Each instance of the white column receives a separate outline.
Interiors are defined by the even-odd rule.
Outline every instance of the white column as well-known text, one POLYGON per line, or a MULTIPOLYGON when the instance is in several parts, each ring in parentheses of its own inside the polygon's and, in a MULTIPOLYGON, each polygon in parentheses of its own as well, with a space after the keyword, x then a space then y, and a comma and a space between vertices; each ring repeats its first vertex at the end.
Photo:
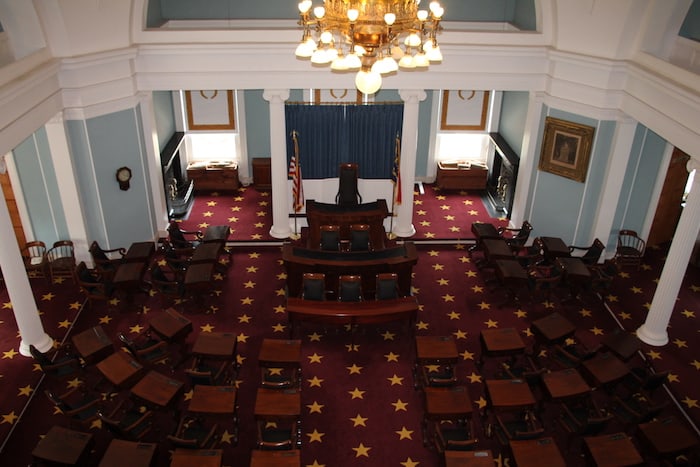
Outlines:
POLYGON ((283 90, 265 90, 262 97, 269 102, 270 120, 271 167, 272 195, 272 204, 273 224, 270 230, 270 235, 275 238, 289 238, 292 234, 289 221, 289 195, 287 175, 288 171, 286 153, 286 130, 284 104, 289 97, 289 89, 283 90))
POLYGON ((44 330, 39 315, 38 310, 20 252, 17 242, 9 213, 4 197, 0 197, 0 242, 4 245, 0 250, 0 266, 12 305, 13 312, 21 337, 19 352, 25 356, 30 356, 29 346, 34 345, 40 352, 45 352, 51 349, 53 345, 53 340, 44 330))
MULTIPOLYGON (((657 288, 644 324, 637 331, 637 336, 644 342, 651 345, 661 346, 668 343, 667 329, 693 248, 700 229, 700 178, 697 171, 693 183, 674 235, 657 288)), ((700 168, 700 162, 692 158, 687 165, 689 171, 700 168)))
POLYGON ((401 178, 401 193, 402 203, 393 207, 394 212, 397 216, 392 231, 397 237, 412 237, 416 231, 412 223, 416 160, 418 129, 419 103, 427 97, 426 93, 422 90, 400 90, 399 94, 404 102, 404 109, 402 130, 400 170, 401 178))

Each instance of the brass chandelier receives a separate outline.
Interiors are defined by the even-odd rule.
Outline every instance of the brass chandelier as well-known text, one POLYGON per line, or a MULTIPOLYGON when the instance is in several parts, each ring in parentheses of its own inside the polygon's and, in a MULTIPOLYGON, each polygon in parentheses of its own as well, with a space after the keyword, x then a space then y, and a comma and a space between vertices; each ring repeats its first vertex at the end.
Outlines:
POLYGON ((419 9, 420 0, 323 0, 323 6, 312 7, 312 0, 302 0, 299 4, 300 18, 299 23, 303 28, 303 36, 296 50, 296 57, 309 58, 314 65, 329 65, 333 71, 358 71, 355 80, 356 88, 366 94, 373 94, 380 89, 383 75, 403 69, 426 69, 430 62, 442 62, 442 56, 436 37, 441 28, 440 24, 444 11, 438 1, 431 1, 428 11, 419 9))

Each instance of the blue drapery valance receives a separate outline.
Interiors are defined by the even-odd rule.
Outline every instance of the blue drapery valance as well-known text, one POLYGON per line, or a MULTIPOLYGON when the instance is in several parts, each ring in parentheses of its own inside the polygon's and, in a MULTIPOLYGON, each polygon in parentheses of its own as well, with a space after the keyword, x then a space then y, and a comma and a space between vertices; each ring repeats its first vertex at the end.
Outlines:
POLYGON ((299 161, 304 179, 320 179, 337 177, 340 163, 357 163, 359 167, 359 177, 367 179, 390 179, 395 156, 397 136, 400 141, 403 118, 403 104, 349 105, 325 105, 287 104, 285 108, 287 136, 287 159, 289 164, 294 150, 292 134, 296 130, 299 148, 299 161))

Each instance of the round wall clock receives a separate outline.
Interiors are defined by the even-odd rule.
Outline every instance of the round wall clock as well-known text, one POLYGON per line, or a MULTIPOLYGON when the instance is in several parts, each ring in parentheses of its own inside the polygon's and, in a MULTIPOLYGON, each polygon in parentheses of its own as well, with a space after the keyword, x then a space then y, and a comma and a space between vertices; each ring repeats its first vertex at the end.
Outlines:
POLYGON ((116 178, 119 184, 119 188, 122 190, 128 190, 130 187, 130 180, 132 176, 131 170, 127 167, 122 167, 116 170, 116 178))

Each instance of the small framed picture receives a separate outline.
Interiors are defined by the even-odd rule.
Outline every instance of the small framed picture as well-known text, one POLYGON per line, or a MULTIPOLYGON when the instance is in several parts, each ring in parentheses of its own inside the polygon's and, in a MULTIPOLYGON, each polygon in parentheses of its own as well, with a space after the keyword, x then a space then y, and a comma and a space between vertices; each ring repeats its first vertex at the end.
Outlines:
POLYGON ((541 156, 538 169, 580 182, 585 183, 590 155, 594 132, 595 128, 550 117, 546 117, 541 156))

